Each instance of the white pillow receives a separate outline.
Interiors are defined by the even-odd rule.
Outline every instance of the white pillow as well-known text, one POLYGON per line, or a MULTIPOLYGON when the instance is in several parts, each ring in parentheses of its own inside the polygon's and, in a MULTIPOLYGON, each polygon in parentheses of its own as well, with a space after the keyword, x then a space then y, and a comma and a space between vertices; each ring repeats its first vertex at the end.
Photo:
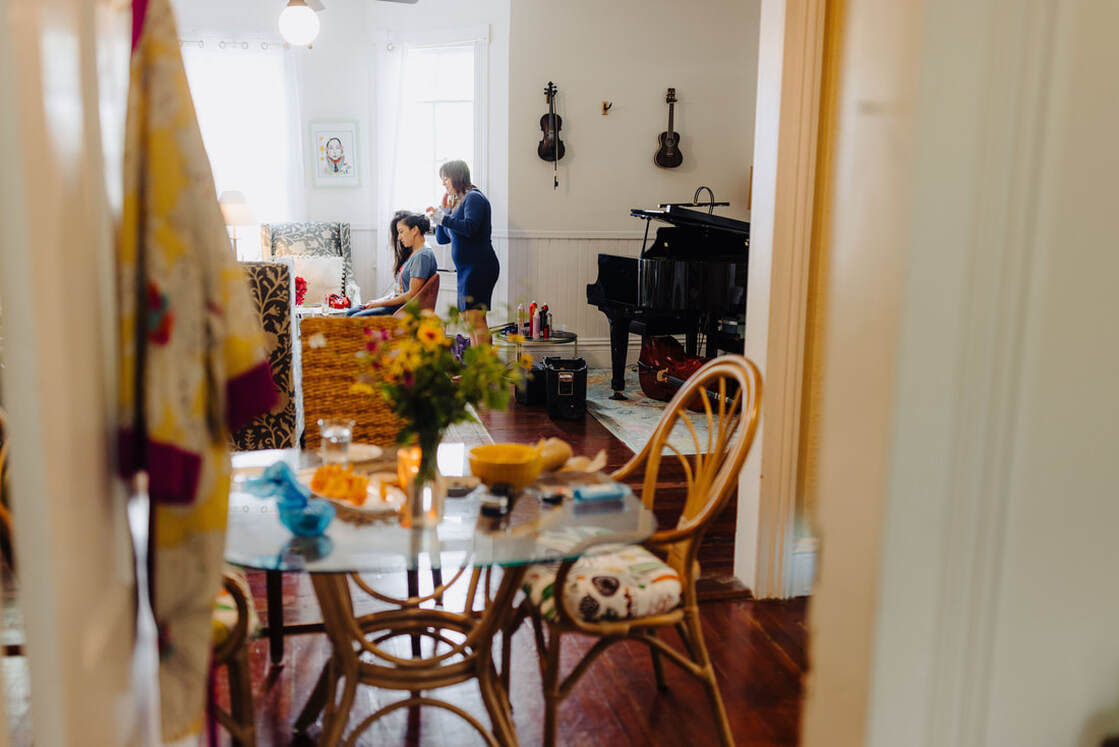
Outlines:
POLYGON ((307 291, 304 297, 304 305, 310 306, 321 304, 325 295, 331 293, 345 293, 342 286, 343 268, 343 257, 307 256, 301 256, 297 255, 292 257, 295 276, 303 278, 307 284, 307 291))

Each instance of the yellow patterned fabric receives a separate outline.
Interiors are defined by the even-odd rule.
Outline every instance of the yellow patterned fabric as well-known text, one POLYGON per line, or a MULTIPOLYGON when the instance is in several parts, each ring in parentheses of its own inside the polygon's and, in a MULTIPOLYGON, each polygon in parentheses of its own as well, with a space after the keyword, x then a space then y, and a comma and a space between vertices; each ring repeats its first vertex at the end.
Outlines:
POLYGON ((230 247, 186 79, 169 0, 133 0, 133 46, 126 134, 123 215, 117 244, 120 339, 120 467, 125 476, 146 472, 154 520, 150 539, 152 602, 160 637, 160 685, 163 740, 176 741, 201 732, 212 641, 211 615, 220 584, 230 476, 228 433, 272 405, 276 395, 267 364, 264 342, 244 278, 230 247))

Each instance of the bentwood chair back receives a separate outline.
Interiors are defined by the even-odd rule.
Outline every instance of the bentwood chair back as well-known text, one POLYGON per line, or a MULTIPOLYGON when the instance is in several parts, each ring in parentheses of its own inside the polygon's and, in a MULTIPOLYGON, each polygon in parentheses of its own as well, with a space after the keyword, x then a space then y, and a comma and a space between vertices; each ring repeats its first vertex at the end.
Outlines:
POLYGON ((658 687, 667 688, 660 660, 664 656, 703 683, 721 743, 733 744, 729 723, 703 636, 695 586, 699 573, 697 551, 710 522, 720 513, 735 485, 756 433, 761 399, 761 376, 755 365, 743 356, 729 355, 710 361, 689 378, 668 404, 647 445, 611 477, 619 481, 641 480, 641 500, 650 509, 654 508, 663 460, 677 461, 683 468, 687 497, 675 527, 658 531, 646 543, 562 563, 558 568, 538 566, 526 573, 524 614, 532 618, 540 658, 545 700, 544 744, 555 744, 558 706, 597 656, 616 641, 631 639, 649 645, 658 687), (563 636, 571 632, 598 637, 598 641, 566 677, 560 677, 560 647, 563 636), (683 642, 683 652, 657 637, 657 628, 674 627, 683 642), (684 454, 669 438, 675 430, 691 438, 695 454, 684 454), (698 407, 703 428, 697 428, 689 417, 688 406, 698 407))
MULTIPOLYGON (((440 285, 440 280, 439 273, 436 272, 427 280, 413 299, 420 309, 435 311, 440 285)), ((394 316, 399 319, 404 317, 407 313, 404 306, 395 312, 394 316)))

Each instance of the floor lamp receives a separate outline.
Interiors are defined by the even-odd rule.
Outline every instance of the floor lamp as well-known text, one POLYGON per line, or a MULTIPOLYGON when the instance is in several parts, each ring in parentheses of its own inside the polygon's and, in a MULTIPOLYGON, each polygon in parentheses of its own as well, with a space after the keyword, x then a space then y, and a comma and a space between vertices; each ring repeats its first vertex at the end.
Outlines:
POLYGON ((255 219, 242 192, 234 190, 228 190, 222 192, 219 198, 221 208, 227 227, 232 227, 232 244, 235 255, 239 257, 237 253, 238 247, 237 225, 250 225, 254 223, 255 219))

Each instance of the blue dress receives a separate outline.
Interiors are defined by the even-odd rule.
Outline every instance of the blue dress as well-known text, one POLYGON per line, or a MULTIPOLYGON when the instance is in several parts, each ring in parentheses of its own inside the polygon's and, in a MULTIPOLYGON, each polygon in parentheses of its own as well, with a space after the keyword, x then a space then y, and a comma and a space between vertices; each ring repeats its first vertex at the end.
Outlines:
POLYGON ((458 279, 458 306, 460 310, 473 309, 489 309, 492 303, 492 294, 497 281, 500 269, 497 257, 491 242, 491 205, 479 190, 475 189, 468 192, 454 211, 443 218, 442 224, 436 227, 435 236, 439 244, 452 243, 452 258, 456 266, 458 279))

